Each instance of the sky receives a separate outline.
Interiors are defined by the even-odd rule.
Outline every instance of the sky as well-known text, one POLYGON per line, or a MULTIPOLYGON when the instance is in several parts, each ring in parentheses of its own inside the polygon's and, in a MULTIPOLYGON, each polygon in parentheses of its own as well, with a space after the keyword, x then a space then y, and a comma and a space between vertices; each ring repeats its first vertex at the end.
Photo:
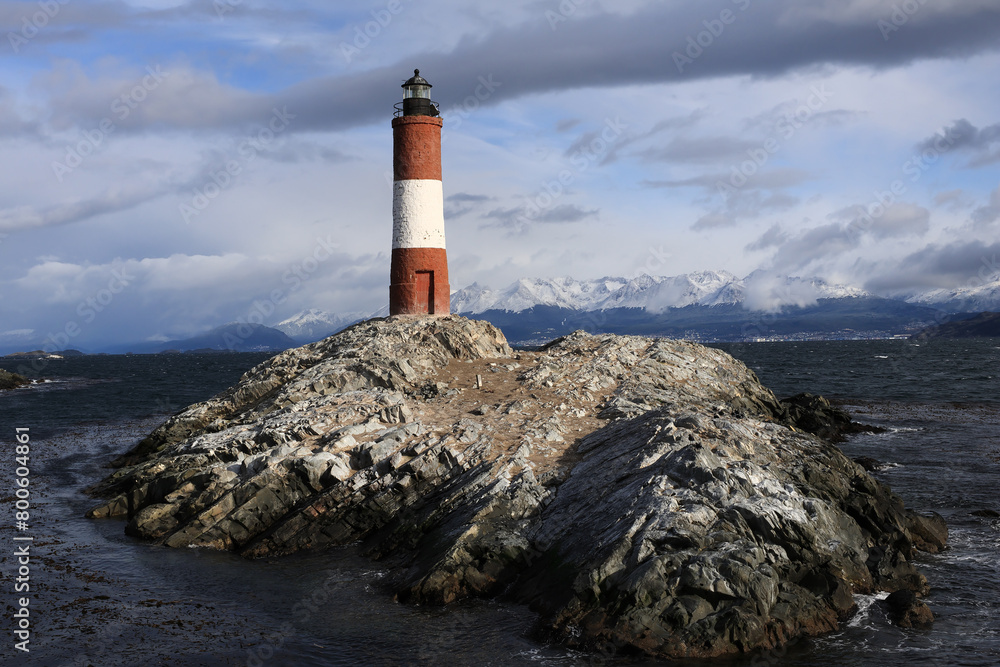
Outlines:
POLYGON ((373 312, 387 302, 391 224, 391 117, 404 81, 419 67, 444 117, 442 160, 451 289, 475 283, 498 288, 522 278, 672 275, 707 270, 816 277, 893 296, 996 279, 1000 234, 1000 6, 996 0, 510 0, 380 0, 343 3, 246 0, 39 0, 0 4, 0 347, 30 341, 91 350, 111 343, 182 338, 234 320, 272 324, 310 307, 333 313, 373 312))

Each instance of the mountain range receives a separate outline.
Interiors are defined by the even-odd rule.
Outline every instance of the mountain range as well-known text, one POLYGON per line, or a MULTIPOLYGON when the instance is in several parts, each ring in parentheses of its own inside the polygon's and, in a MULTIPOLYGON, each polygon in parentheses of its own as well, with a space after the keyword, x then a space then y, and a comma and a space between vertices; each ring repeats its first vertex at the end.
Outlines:
POLYGON ((454 293, 451 300, 452 312, 478 314, 493 310, 520 312, 540 305, 580 311, 596 311, 623 308, 638 308, 654 313, 660 313, 667 309, 697 306, 745 305, 747 310, 775 311, 785 304, 803 306, 815 303, 819 299, 867 297, 875 296, 858 288, 831 284, 817 278, 778 277, 758 272, 741 279, 727 271, 705 271, 669 277, 652 277, 644 274, 633 278, 608 277, 581 281, 570 278, 540 279, 521 279, 504 289, 494 290, 475 283, 454 293))
POLYGON ((275 352, 298 346, 298 342, 279 330, 262 325, 234 322, 213 329, 203 334, 185 339, 131 345, 129 351, 135 353, 158 353, 170 351, 181 352, 197 351, 238 352, 275 352))
MULTIPOLYGON (((780 276, 759 271, 742 278, 726 271, 705 271, 666 277, 644 275, 580 280, 568 277, 536 279, 525 277, 499 290, 474 283, 451 294, 451 312, 492 322, 503 329, 510 342, 528 345, 543 342, 578 329, 599 333, 617 333, 679 337, 704 341, 780 340, 802 338, 853 338, 905 336, 948 320, 950 314, 1000 311, 1000 280, 952 289, 937 289, 924 292, 884 295, 815 278, 780 276)), ((387 306, 376 311, 332 313, 313 307, 269 326, 229 324, 190 339, 152 343, 121 344, 95 351, 122 352, 153 352, 201 349, 249 351, 285 349, 324 338, 358 321, 388 315, 387 306)), ((32 349, 40 344, 33 330, 16 330, 0 333, 0 354, 32 349)))
POLYGON ((949 321, 929 327, 919 332, 913 336, 914 339, 1000 337, 1000 312, 983 312, 973 316, 963 315, 956 316, 949 321))
POLYGON ((296 341, 303 342, 309 342, 322 339, 358 321, 370 318, 373 314, 362 312, 353 312, 341 314, 334 314, 313 308, 298 313, 274 325, 273 328, 281 331, 296 341))
MULTIPOLYGON (((705 271, 667 277, 641 276, 578 280, 567 277, 548 279, 523 278, 500 290, 476 283, 452 293, 451 312, 487 320, 502 328, 511 341, 523 344, 539 343, 580 328, 595 332, 674 336, 706 341, 775 340, 798 338, 853 338, 907 336, 942 320, 950 313, 1000 309, 1000 281, 957 289, 885 296, 851 286, 831 283, 822 279, 780 276, 759 271, 742 278, 725 271, 705 271)), ((360 313, 335 316, 313 308, 274 326, 298 340, 316 340, 367 316, 360 313)), ((387 315, 385 308, 367 317, 387 315)))

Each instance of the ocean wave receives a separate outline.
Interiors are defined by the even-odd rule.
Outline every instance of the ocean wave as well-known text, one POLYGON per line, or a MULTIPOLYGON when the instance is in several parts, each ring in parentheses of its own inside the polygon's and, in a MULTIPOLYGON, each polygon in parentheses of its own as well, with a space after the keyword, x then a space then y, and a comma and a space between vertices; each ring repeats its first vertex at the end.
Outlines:
POLYGON ((860 627, 869 619, 871 607, 878 601, 886 599, 890 593, 882 591, 874 594, 858 594, 854 595, 854 601, 857 606, 857 610, 855 614, 847 623, 847 627, 860 627))

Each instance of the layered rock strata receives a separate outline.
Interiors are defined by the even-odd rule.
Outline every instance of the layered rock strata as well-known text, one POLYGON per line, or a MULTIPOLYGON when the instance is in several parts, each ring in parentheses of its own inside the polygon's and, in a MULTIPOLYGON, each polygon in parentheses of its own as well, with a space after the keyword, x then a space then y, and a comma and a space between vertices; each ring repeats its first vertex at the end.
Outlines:
POLYGON ((121 468, 89 491, 107 500, 88 516, 126 518, 128 533, 174 547, 205 546, 259 557, 360 542, 370 555, 396 565, 395 587, 400 600, 446 604, 465 597, 506 595, 541 612, 540 632, 584 649, 612 646, 663 657, 715 656, 777 646, 794 637, 834 630, 854 612, 854 594, 902 590, 926 593, 927 581, 911 564, 915 548, 939 550, 947 537, 942 521, 907 512, 898 498, 830 443, 800 428, 830 429, 832 407, 812 398, 782 405, 743 364, 718 350, 672 340, 575 333, 534 352, 512 352, 500 331, 487 323, 453 317, 371 320, 318 343, 287 351, 251 370, 233 388, 170 419, 116 463, 121 468))

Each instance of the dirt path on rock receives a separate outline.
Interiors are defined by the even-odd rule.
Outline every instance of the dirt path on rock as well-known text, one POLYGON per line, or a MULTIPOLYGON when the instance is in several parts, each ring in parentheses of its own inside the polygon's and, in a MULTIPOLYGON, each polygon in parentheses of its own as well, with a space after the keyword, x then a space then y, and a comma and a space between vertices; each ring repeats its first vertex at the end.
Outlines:
POLYGON ((575 451, 577 443, 585 436, 602 427, 606 421, 597 418, 600 400, 578 401, 571 408, 556 391, 547 387, 528 387, 524 381, 524 373, 536 366, 546 356, 538 352, 518 352, 511 358, 497 358, 468 361, 453 360, 428 382, 434 395, 415 405, 416 419, 426 425, 453 425, 464 419, 479 421, 494 433, 494 457, 512 457, 522 446, 528 448, 523 454, 540 477, 561 476, 557 471, 567 472, 576 461, 575 451))

